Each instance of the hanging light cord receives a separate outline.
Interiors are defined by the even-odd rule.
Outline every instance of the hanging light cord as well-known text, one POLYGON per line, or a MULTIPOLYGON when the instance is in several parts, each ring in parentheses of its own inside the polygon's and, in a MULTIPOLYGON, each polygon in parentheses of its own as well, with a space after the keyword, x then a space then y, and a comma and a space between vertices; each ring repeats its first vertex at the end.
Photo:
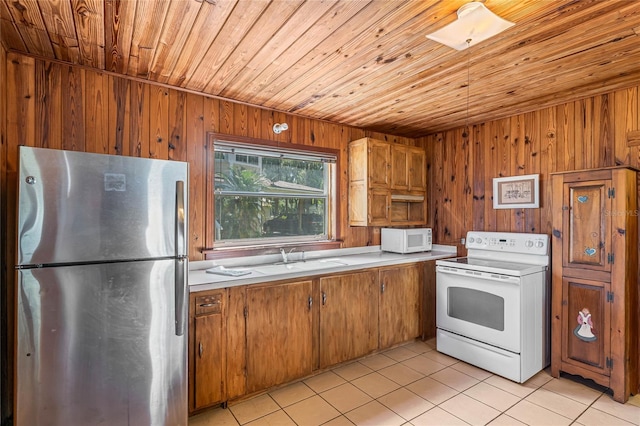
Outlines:
POLYGON ((470 91, 470 46, 472 39, 470 38, 466 40, 468 53, 467 54, 467 102, 466 109, 465 130, 463 133, 463 137, 468 137, 470 132, 469 131, 469 113, 470 91))

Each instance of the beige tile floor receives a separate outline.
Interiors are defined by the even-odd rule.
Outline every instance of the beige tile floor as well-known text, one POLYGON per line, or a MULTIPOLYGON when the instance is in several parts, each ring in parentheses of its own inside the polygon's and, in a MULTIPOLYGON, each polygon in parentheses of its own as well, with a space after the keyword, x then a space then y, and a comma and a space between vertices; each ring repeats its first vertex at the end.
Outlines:
POLYGON ((608 393, 575 377, 552 378, 547 371, 542 371, 523 384, 518 384, 437 352, 434 340, 426 342, 417 341, 337 367, 312 377, 230 406, 226 409, 216 408, 190 418, 189 426, 284 425, 314 426, 371 425, 382 426, 405 425, 586 425, 640 425, 640 395, 636 395, 624 405, 614 402, 608 393))

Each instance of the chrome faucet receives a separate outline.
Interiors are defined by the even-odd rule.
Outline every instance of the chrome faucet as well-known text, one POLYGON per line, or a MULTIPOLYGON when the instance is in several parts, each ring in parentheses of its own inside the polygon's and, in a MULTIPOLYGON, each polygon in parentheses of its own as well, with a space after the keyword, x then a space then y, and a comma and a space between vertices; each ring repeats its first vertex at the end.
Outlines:
POLYGON ((295 247, 288 252, 287 254, 284 248, 280 248, 280 252, 282 256, 283 262, 284 263, 288 263, 288 257, 295 249, 295 247))

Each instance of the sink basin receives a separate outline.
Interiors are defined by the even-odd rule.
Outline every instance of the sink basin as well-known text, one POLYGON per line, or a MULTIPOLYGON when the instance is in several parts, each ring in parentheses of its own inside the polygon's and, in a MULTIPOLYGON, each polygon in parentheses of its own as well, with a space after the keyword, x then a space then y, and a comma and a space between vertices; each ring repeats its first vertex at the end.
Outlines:
POLYGON ((342 262, 339 258, 333 259, 322 259, 306 261, 299 261, 286 263, 280 262, 274 264, 264 265, 258 265, 250 267, 251 270, 267 275, 282 274, 318 270, 329 269, 348 265, 344 262, 342 262))

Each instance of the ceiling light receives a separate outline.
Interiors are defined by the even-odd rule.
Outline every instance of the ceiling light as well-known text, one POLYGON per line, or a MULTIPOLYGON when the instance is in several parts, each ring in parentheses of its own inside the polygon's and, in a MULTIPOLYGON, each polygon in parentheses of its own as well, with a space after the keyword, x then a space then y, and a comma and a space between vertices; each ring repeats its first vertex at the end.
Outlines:
POLYGON ((285 121, 285 123, 275 123, 273 127, 273 131, 275 134, 279 134, 283 131, 285 131, 288 129, 288 125, 285 121))
POLYGON ((425 37, 448 46, 457 50, 463 50, 468 48, 472 44, 468 40, 472 41, 474 45, 479 43, 507 29, 515 24, 496 15, 485 7, 483 3, 477 2, 470 2, 460 7, 457 12, 458 19, 437 31, 425 37))

